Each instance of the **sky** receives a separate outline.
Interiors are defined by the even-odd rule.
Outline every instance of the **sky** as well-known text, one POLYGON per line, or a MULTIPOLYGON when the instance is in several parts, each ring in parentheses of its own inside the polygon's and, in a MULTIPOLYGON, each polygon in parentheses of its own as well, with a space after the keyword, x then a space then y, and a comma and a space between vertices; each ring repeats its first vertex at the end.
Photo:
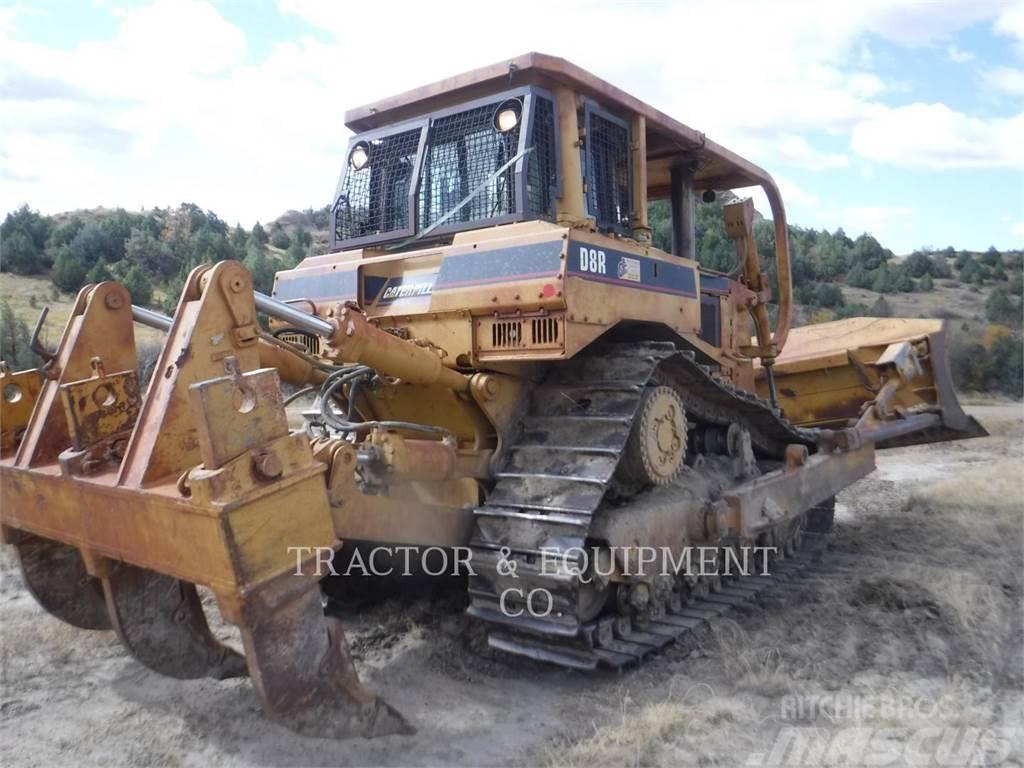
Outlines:
POLYGON ((100 206, 138 209, 192 202, 246 228, 290 210, 329 204, 350 135, 343 122, 345 109, 534 49, 567 58, 763 166, 779 181, 791 224, 872 234, 899 254, 924 246, 976 249, 1024 247, 1024 0, 860 0, 845 2, 683 0, 663 3, 597 2, 383 2, 371 5, 319 0, 157 0, 139 2, 14 0, 0 7, 0 214, 25 203, 45 213, 100 206))

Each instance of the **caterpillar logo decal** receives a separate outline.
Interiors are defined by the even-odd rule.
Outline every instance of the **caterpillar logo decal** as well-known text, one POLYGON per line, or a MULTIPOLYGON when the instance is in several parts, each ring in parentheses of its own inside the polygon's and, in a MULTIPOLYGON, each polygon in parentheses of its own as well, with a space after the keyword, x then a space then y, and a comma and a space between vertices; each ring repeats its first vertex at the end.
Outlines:
POLYGON ((375 304, 380 305, 386 305, 400 300, 427 297, 432 295, 436 277, 436 273, 418 278, 414 278, 407 283, 403 277, 392 278, 386 284, 375 304))

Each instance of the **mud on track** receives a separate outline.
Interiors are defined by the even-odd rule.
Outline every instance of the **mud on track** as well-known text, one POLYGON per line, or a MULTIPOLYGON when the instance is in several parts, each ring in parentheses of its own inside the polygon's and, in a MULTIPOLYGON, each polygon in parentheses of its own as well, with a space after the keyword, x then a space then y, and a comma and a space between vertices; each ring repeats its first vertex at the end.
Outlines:
MULTIPOLYGON (((367 683, 405 713, 419 728, 417 736, 341 742, 300 738, 263 718, 247 681, 173 681, 149 672, 125 656, 112 633, 78 631, 47 616, 24 591, 9 552, 0 560, 0 762, 4 765, 532 765, 768 765, 785 728, 828 736, 850 728, 891 729, 893 765, 907 763, 906 736, 925 724, 960 737, 945 758, 980 756, 985 744, 957 756, 968 729, 1021 728, 1024 715, 1022 614, 1024 467, 1024 420, 1020 404, 969 407, 994 435, 988 439, 889 451, 880 456, 879 471, 841 494, 836 531, 827 559, 814 573, 761 604, 718 622, 695 651, 672 649, 633 673, 590 676, 500 656, 485 650, 479 631, 465 623, 460 595, 442 590, 413 600, 385 600, 346 618, 357 663, 367 683)), ((1022 764, 1022 730, 1003 764, 1022 764)), ((236 644, 234 630, 211 617, 219 637, 236 644)))

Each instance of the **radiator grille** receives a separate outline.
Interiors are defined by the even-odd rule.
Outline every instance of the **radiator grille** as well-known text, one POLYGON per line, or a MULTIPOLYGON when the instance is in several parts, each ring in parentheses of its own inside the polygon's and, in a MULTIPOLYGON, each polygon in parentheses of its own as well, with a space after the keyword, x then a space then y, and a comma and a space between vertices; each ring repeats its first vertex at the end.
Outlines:
MULTIPOLYGON (((418 225, 420 229, 429 227, 455 207, 492 174, 511 160, 517 153, 522 119, 512 130, 502 133, 495 130, 493 122, 495 112, 504 100, 497 101, 432 121, 429 131, 426 154, 418 196, 418 225)), ((516 209, 515 190, 515 164, 490 181, 487 186, 456 213, 447 223, 456 224, 514 213, 516 209)))
POLYGON ((523 346, 524 342, 523 335, 523 325, 522 321, 497 321, 492 325, 491 344, 492 348, 497 349, 502 349, 517 348, 523 346))
POLYGON ((558 319, 551 317, 537 318, 531 321, 532 341, 533 345, 548 345, 553 344, 558 341, 558 319))
POLYGON ((485 357, 492 355, 500 357, 538 352, 560 351, 564 348, 563 335, 564 314, 559 313, 554 315, 542 314, 520 315, 509 317, 479 318, 476 323, 476 348, 479 354, 485 357))
POLYGON ((276 335, 280 340, 293 345, 304 350, 309 354, 317 356, 320 354, 320 346, 321 340, 318 336, 300 331, 286 331, 276 335))
POLYGON ((344 177, 342 188, 334 206, 335 236, 338 241, 372 236, 410 229, 408 199, 422 128, 415 129, 368 141, 370 162, 362 169, 348 168, 344 177))
POLYGON ((595 217, 598 227, 602 229, 624 232, 629 231, 630 199, 630 153, 629 132, 626 126, 595 111, 587 111, 586 147, 587 183, 586 197, 588 213, 595 217))

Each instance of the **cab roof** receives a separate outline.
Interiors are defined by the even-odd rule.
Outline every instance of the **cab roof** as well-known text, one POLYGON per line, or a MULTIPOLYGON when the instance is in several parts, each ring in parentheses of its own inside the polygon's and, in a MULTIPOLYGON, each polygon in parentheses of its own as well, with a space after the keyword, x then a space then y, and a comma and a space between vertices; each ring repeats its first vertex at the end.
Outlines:
POLYGON ((696 189, 723 189, 759 185, 775 186, 769 173, 695 130, 600 78, 561 58, 531 51, 525 54, 432 83, 349 110, 345 115, 345 124, 357 133, 395 123, 496 92, 523 85, 536 85, 550 89, 556 86, 564 86, 599 103, 603 108, 623 116, 643 116, 646 123, 648 193, 651 198, 667 197, 669 193, 670 168, 677 163, 696 162, 694 185, 696 189))

